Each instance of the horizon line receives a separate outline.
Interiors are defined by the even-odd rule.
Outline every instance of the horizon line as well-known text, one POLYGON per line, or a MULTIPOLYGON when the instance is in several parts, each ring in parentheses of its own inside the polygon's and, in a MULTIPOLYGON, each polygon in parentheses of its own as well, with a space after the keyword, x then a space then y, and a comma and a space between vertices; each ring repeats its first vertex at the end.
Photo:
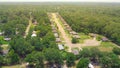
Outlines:
POLYGON ((8 2, 4 1, 6 2, 0 1, 0 3, 43 3, 52 2, 50 3, 59 2, 57 3, 63 2, 68 3, 73 2, 73 3, 77 2, 82 3, 120 3, 120 2, 106 2, 98 1, 100 2, 92 1, 41 1, 35 2, 29 1, 31 2, 26 1, 22 2, 22 1, 17 2, 19 1, 6 1, 8 2))

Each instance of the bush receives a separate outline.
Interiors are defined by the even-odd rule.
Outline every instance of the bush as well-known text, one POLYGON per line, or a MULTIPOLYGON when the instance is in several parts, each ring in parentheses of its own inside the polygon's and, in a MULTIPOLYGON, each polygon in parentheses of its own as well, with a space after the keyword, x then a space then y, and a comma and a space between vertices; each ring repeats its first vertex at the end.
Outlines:
POLYGON ((68 67, 70 67, 75 65, 75 60, 76 58, 74 54, 73 53, 69 53, 67 54, 66 63, 68 67))
POLYGON ((78 39, 76 38, 72 38, 72 43, 77 43, 78 41, 78 39))
POLYGON ((120 55, 120 48, 116 47, 114 47, 113 50, 114 53, 118 55, 120 55))
POLYGON ((88 58, 81 58, 79 62, 78 63, 76 68, 87 68, 89 63, 90 62, 88 58))
POLYGON ((97 38, 95 38, 99 41, 103 38, 101 36, 97 36, 97 38))

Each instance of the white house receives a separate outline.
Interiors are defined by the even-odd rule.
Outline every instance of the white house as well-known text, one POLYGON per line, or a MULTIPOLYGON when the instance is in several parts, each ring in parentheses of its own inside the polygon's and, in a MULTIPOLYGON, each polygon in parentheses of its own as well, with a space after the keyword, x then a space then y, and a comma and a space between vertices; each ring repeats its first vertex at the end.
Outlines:
POLYGON ((36 37, 37 36, 34 32, 31 36, 32 37, 36 37))
POLYGON ((63 50, 64 48, 62 44, 58 44, 58 46, 59 50, 63 50))
POLYGON ((89 62, 88 68, 94 68, 94 66, 90 63, 89 62))

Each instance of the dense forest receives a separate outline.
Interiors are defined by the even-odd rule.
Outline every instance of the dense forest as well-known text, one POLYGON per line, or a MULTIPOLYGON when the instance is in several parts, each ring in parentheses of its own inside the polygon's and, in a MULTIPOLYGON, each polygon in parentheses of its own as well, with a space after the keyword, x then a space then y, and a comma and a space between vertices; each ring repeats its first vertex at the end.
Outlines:
POLYGON ((110 5, 89 5, 83 6, 85 5, 78 6, 79 5, 75 6, 64 6, 58 9, 60 9, 59 13, 60 11, 60 13, 68 24, 72 27, 72 29, 78 32, 83 32, 87 34, 91 32, 92 33, 102 34, 103 35, 107 37, 118 44, 120 44, 120 28, 119 30, 120 26, 120 8, 119 10, 120 6, 118 5, 112 5, 114 6, 110 5))
MULTIPOLYGON (((83 48, 82 51, 80 49, 78 55, 76 55, 72 53, 65 50, 59 50, 53 32, 52 33, 51 23, 47 14, 49 12, 59 12, 60 14, 65 20, 72 28, 75 31, 81 33, 79 32, 83 32, 86 34, 90 33, 94 33, 101 34, 107 37, 114 42, 115 42, 120 45, 120 28, 120 6, 118 5, 110 6, 112 5, 106 5, 102 6, 98 5, 71 5, 70 4, 66 5, 61 4, 55 5, 57 4, 49 5, 51 4, 47 5, 0 5, 0 33, 4 33, 0 36, 0 68, 2 68, 2 66, 8 66, 20 64, 26 64, 27 67, 32 68, 50 68, 54 67, 59 68, 63 68, 63 67, 65 63, 67 67, 86 68, 87 68, 89 63, 93 63, 94 65, 98 65, 102 68, 120 68, 120 61, 119 57, 120 53, 120 48, 113 48, 112 52, 104 52, 95 47, 87 48, 83 48), (25 32, 27 28, 30 23, 31 23, 29 31, 27 36, 24 39, 25 32), (8 44, 8 48, 5 48, 9 52, 5 53, 4 54, 4 49, 2 46, 5 44, 8 44), (36 35, 37 36, 32 37, 32 35, 35 31, 36 35), (9 40, 4 40, 4 38, 12 38, 9 40), (76 61, 78 61, 77 65, 76 61)), ((67 49, 67 48, 68 47, 64 48, 67 49)))

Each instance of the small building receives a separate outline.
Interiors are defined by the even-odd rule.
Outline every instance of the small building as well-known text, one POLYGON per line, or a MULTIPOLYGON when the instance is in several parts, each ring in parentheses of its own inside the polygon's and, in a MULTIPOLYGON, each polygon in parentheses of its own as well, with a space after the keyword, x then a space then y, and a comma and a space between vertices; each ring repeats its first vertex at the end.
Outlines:
POLYGON ((53 33, 57 33, 57 30, 52 30, 53 33))
POLYGON ((53 24, 51 24, 51 27, 55 27, 55 25, 53 24))
POLYGON ((3 35, 4 33, 5 32, 0 32, 0 35, 3 35))
POLYGON ((79 53, 80 52, 76 49, 72 49, 72 53, 75 55, 78 55, 79 53))
POLYGON ((12 39, 10 38, 4 38, 5 41, 10 41, 12 39))
POLYGON ((71 32, 72 31, 71 27, 67 26, 68 27, 65 27, 67 31, 71 32))
POLYGON ((74 38, 80 39, 80 36, 78 35, 73 35, 73 39, 74 38))
POLYGON ((2 35, 2 32, 0 32, 0 35, 2 35))
POLYGON ((56 30, 55 26, 52 26, 52 30, 56 30))
POLYGON ((34 32, 31 36, 32 37, 36 37, 37 36, 34 32))
POLYGON ((94 38, 95 36, 96 38, 97 34, 91 33, 89 33, 90 36, 94 38))
POLYGON ((94 67, 90 62, 88 65, 88 68, 94 68, 94 67))
POLYGON ((61 44, 58 44, 58 46, 59 50, 63 50, 64 48, 65 47, 61 44))
POLYGON ((68 28, 72 28, 68 25, 66 25, 67 30, 68 28))
POLYGON ((36 37, 37 35, 36 36, 36 31, 33 31, 31 37, 36 37))
POLYGON ((57 43, 61 42, 60 38, 56 38, 56 41, 57 43))
POLYGON ((2 53, 3 55, 7 55, 9 51, 8 48, 7 50, 3 50, 2 53))
POLYGON ((64 23, 64 26, 68 26, 68 24, 64 23))
POLYGON ((70 34, 74 35, 78 35, 79 34, 74 31, 71 31, 70 34))
POLYGON ((54 33, 54 35, 57 39, 59 37, 58 33, 54 33))
POLYGON ((109 39, 105 37, 104 38, 103 36, 102 41, 105 42, 109 41, 109 39))
POLYGON ((37 25, 37 21, 36 20, 32 23, 35 25, 37 25))

